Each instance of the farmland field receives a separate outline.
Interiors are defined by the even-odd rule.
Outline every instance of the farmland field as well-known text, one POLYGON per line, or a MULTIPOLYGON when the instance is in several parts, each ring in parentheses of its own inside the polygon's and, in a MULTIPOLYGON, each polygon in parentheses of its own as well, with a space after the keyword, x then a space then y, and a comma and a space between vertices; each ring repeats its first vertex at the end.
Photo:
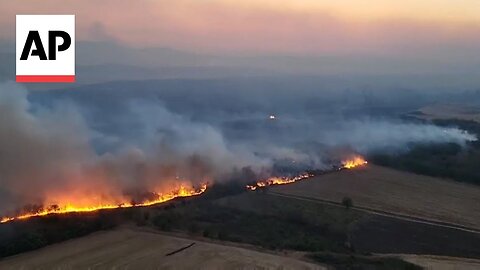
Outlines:
POLYGON ((291 185, 280 186, 270 189, 275 193, 321 199, 340 203, 345 196, 351 198, 355 206, 364 207, 377 210, 461 225, 478 229, 480 228, 480 187, 426 176, 403 172, 369 164, 365 167, 342 171, 337 173, 327 174, 291 185))
POLYGON ((444 104, 440 104, 436 105, 426 106, 416 111, 407 115, 426 120, 443 119, 455 119, 468 121, 472 121, 480 123, 480 111, 478 107, 473 107, 464 105, 444 104))
POLYGON ((96 233, 85 237, 46 247, 42 249, 26 253, 0 261, 0 269, 117 269, 243 269, 248 268, 277 269, 281 267, 285 269, 325 269, 321 266, 298 260, 294 258, 259 252, 236 247, 226 246, 193 240, 168 236, 150 232, 122 228, 117 230, 96 233), (195 242, 193 246, 174 254, 168 254, 188 246, 195 242))

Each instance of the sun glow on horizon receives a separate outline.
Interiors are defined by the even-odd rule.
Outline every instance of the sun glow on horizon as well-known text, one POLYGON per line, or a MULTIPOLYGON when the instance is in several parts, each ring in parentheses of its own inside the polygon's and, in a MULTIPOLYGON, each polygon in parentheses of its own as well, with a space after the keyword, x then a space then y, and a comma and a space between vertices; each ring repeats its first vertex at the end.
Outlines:
POLYGON ((372 0, 367 2, 359 0, 346 0, 340 1, 318 0, 246 0, 242 1, 230 0, 217 0, 208 2, 213 3, 221 3, 249 10, 274 10, 295 13, 303 13, 312 14, 317 13, 321 15, 342 17, 347 20, 354 20, 375 21, 379 19, 409 19, 417 21, 425 21, 474 22, 480 22, 480 2, 475 0, 464 0, 460 1, 446 0, 426 0, 422 1, 412 0, 399 1, 377 0, 372 0))

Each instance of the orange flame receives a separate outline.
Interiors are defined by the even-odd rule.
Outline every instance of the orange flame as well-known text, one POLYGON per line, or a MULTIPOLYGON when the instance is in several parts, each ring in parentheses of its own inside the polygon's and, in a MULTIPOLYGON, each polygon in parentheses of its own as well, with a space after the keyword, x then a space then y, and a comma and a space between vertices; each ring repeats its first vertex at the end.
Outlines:
MULTIPOLYGON (((130 202, 124 202, 120 204, 103 204, 93 205, 85 207, 67 203, 65 205, 53 208, 42 209, 41 211, 27 213, 16 216, 5 216, 0 218, 0 223, 4 223, 15 220, 27 219, 31 217, 44 216, 51 214, 61 214, 77 212, 92 212, 104 209, 112 209, 134 207, 148 206, 165 202, 180 197, 187 197, 199 195, 205 192, 207 188, 207 184, 203 184, 198 188, 190 187, 183 185, 176 189, 170 192, 157 194, 158 195, 157 199, 146 201, 138 204, 134 204, 130 202)), ((254 184, 245 186, 247 189, 253 191, 266 186, 291 184, 292 183, 310 178, 315 174, 305 173, 294 177, 272 177, 265 180, 259 181, 254 184)), ((353 158, 348 160, 342 161, 342 165, 338 170, 347 169, 351 169, 368 164, 368 162, 362 157, 356 156, 353 158)))
POLYGON ((311 177, 314 176, 313 174, 305 173, 298 176, 292 177, 273 177, 263 181, 259 181, 252 185, 247 185, 246 188, 252 191, 257 190, 255 189, 260 188, 273 185, 281 185, 288 184, 303 180, 311 177))
POLYGON ((176 198, 183 197, 187 197, 199 195, 205 192, 207 188, 207 184, 202 184, 199 188, 189 187, 182 185, 177 189, 173 191, 167 193, 161 194, 156 194, 158 195, 157 199, 143 202, 138 204, 133 204, 130 202, 126 202, 119 204, 105 204, 95 205, 84 207, 79 207, 72 204, 66 204, 66 205, 53 208, 44 209, 37 212, 34 212, 23 214, 16 216, 7 216, 0 218, 0 223, 4 223, 15 220, 27 219, 31 217, 44 216, 51 214, 59 214, 85 212, 91 212, 100 210, 105 209, 112 209, 134 207, 148 206, 156 204, 165 202, 176 198))
POLYGON ((354 158, 348 160, 342 161, 342 167, 339 169, 350 169, 368 164, 368 162, 363 158, 359 156, 355 156, 354 158))

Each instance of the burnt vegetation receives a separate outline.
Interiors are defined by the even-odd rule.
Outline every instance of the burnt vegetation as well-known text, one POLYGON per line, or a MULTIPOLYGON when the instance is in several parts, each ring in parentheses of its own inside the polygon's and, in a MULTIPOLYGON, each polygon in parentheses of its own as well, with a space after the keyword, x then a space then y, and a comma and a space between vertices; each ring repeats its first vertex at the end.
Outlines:
POLYGON ((426 224, 414 223, 389 217, 377 216, 373 216, 369 218, 361 220, 355 224, 351 231, 351 241, 356 250, 366 253, 409 254, 427 254, 468 258, 480 258, 480 236, 474 233, 426 224))
POLYGON ((172 232, 173 231, 225 241, 245 243, 273 250, 295 250, 311 252, 331 252, 352 255, 368 255, 372 253, 384 253, 427 254, 480 258, 480 240, 476 234, 424 224, 420 224, 369 214, 353 209, 346 211, 345 204, 353 206, 353 202, 345 198, 343 207, 332 206, 271 195, 263 190, 252 192, 210 200, 199 198, 195 201, 173 204, 163 207, 163 211, 157 211, 152 218, 151 225, 160 230, 172 232))
POLYGON ((370 269, 374 270, 379 269, 402 270, 419 270, 423 269, 423 268, 414 264, 407 262, 395 257, 375 257, 375 258, 368 256, 350 255, 330 253, 315 253, 308 256, 315 261, 333 266, 336 270, 364 269, 370 269))
POLYGON ((349 212, 334 210, 313 203, 299 202, 295 200, 268 195, 264 190, 252 192, 210 200, 200 198, 193 203, 179 204, 175 206, 167 206, 152 219, 152 226, 164 231, 180 231, 199 236, 225 241, 245 243, 273 250, 324 251, 330 251, 344 253, 352 253, 352 248, 348 241, 348 226, 362 216, 357 212, 349 212))

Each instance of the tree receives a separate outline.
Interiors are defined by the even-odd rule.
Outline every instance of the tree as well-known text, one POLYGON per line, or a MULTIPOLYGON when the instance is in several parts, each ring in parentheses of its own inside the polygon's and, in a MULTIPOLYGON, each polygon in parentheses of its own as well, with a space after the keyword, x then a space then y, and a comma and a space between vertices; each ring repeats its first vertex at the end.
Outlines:
POLYGON ((353 207, 353 202, 351 198, 349 197, 345 197, 341 200, 343 201, 341 202, 343 206, 345 206, 346 209, 351 209, 349 208, 353 207))

